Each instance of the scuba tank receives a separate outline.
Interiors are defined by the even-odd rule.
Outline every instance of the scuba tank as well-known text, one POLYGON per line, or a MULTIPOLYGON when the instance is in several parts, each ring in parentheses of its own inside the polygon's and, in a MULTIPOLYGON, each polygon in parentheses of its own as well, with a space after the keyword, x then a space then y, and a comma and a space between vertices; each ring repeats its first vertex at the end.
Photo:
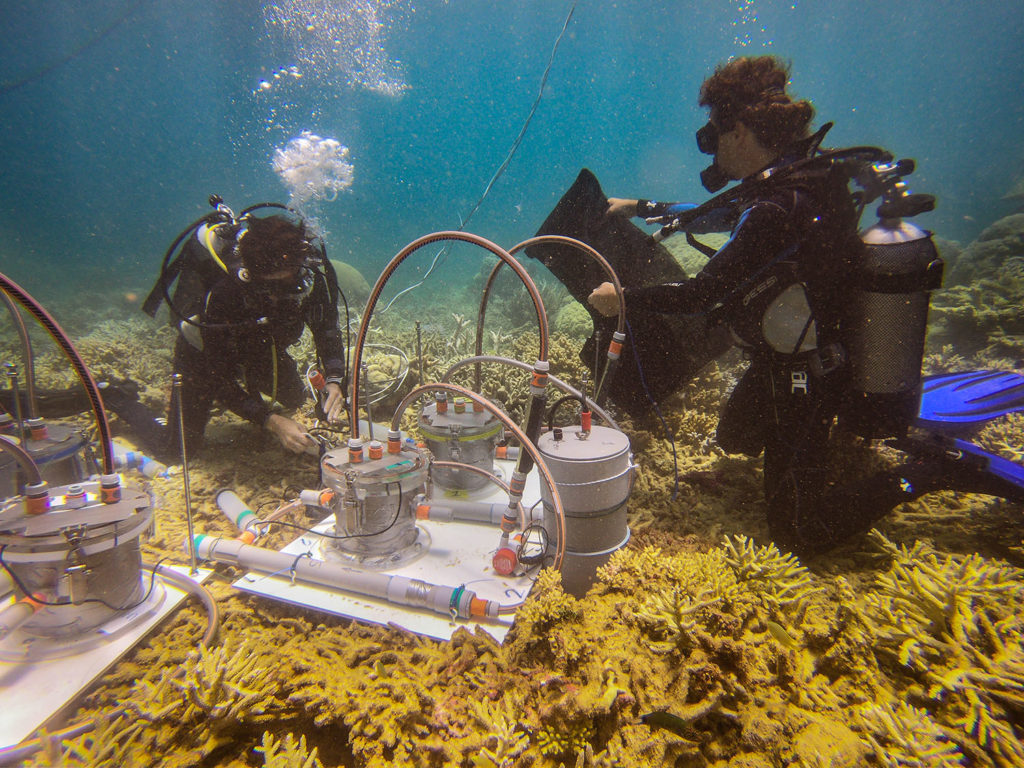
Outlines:
POLYGON ((876 164, 871 169, 886 190, 876 223, 861 233, 864 250, 854 269, 851 297, 842 322, 843 342, 849 362, 849 395, 841 416, 844 425, 865 438, 903 437, 918 412, 921 392, 921 372, 931 290, 941 287, 943 264, 929 233, 903 218, 934 209, 934 197, 907 194, 898 178, 913 171, 913 162, 905 160, 883 166, 876 164))

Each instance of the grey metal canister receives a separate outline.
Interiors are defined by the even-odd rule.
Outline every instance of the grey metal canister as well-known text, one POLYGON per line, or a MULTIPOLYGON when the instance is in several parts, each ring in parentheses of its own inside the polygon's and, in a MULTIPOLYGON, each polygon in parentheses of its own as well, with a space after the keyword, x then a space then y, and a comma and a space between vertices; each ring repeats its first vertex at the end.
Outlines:
MULTIPOLYGON (((564 590, 576 596, 582 596, 593 582, 598 567, 606 563, 613 553, 627 544, 630 536, 627 518, 627 505, 632 486, 634 468, 628 437, 618 430, 598 425, 586 433, 578 426, 555 429, 540 436, 537 446, 554 480, 565 514, 565 555, 561 571, 564 590)), ((557 523, 549 489, 542 483, 544 521, 551 547, 557 546, 557 523)))

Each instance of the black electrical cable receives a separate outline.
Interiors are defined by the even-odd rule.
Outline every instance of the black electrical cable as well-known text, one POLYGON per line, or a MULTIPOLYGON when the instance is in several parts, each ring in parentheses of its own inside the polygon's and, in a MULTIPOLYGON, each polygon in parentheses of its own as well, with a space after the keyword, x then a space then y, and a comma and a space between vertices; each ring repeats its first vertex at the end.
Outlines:
POLYGON ((25 596, 29 597, 36 603, 50 607, 63 607, 88 603, 99 603, 112 610, 120 612, 131 610, 147 602, 151 595, 155 585, 156 575, 156 570, 167 557, 161 558, 152 569, 149 587, 143 597, 131 604, 122 606, 115 606, 100 598, 86 598, 79 603, 63 602, 52 602, 40 597, 36 597, 25 585, 4 559, 3 554, 8 545, 0 545, 0 565, 15 585, 25 596))

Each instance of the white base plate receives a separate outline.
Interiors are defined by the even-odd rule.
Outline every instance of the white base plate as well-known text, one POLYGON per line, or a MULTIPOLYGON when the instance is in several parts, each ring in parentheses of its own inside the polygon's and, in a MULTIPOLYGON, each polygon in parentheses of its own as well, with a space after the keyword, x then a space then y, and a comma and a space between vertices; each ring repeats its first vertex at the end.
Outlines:
MULTIPOLYGON (((65 643, 66 651, 62 653, 61 642, 32 640, 16 630, 3 642, 4 659, 0 662, 0 746, 14 745, 30 736, 99 677, 183 601, 187 594, 168 582, 161 582, 165 594, 157 609, 154 605, 156 594, 145 604, 139 607, 139 611, 149 610, 148 615, 119 617, 88 633, 65 643), (42 660, 30 660, 41 654, 48 657, 42 660)), ((201 570, 193 578, 201 583, 209 576, 211 570, 201 570)), ((188 568, 171 566, 176 571, 188 576, 188 568)), ((14 601, 11 597, 4 605, 14 601)))
MULTIPOLYGON (((501 533, 497 525, 456 522, 445 523, 422 521, 417 525, 428 530, 431 543, 428 551, 416 560, 386 573, 419 579, 434 584, 455 587, 463 585, 481 598, 493 600, 505 605, 522 601, 533 584, 530 577, 512 578, 502 577, 494 572, 491 562, 501 533)), ((501 643, 513 624, 514 614, 503 615, 497 620, 452 619, 432 612, 396 605, 364 596, 336 591, 329 588, 290 580, 287 574, 268 575, 250 572, 234 583, 235 587, 251 593, 380 625, 391 626, 447 641, 460 626, 472 631, 479 625, 501 643)), ((298 556, 308 553, 315 559, 322 559, 319 554, 323 539, 313 534, 306 534, 280 550, 298 556)), ((490 483, 484 488, 469 493, 457 492, 456 497, 488 503, 507 502, 508 496, 495 485, 490 483)), ((526 510, 540 498, 538 471, 528 474, 523 503, 526 510)), ((514 462, 497 461, 499 475, 510 477, 514 462)), ((332 515, 313 529, 322 533, 333 526, 334 519, 332 515)), ((435 497, 445 492, 435 486, 435 497)))

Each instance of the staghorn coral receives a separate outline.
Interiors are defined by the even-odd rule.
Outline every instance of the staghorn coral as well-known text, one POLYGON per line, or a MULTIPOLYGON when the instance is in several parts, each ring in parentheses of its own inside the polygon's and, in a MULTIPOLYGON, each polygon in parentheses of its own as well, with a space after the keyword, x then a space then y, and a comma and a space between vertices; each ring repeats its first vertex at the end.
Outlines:
POLYGON ((1024 572, 1001 563, 988 561, 977 555, 963 557, 941 556, 919 541, 909 548, 895 545, 876 532, 872 536, 893 559, 889 570, 876 578, 876 586, 866 597, 869 614, 876 625, 880 648, 895 655, 898 663, 917 674, 926 686, 925 696, 940 704, 949 723, 974 740, 996 765, 1007 766, 1024 763, 1024 747, 1012 723, 1024 705, 1024 620, 1020 617, 1024 601, 1024 572))
POLYGON ((141 766, 154 764, 154 759, 138 746, 137 737, 144 726, 123 713, 110 718, 101 716, 94 719, 93 729, 76 739, 65 741, 58 747, 43 736, 44 748, 36 757, 32 765, 37 766, 59 766, 63 768, 121 768, 126 765, 141 766))
POLYGON ((254 749, 263 755, 265 768, 324 768, 317 755, 317 749, 307 750, 305 735, 296 740, 290 732, 280 741, 268 732, 264 732, 261 746, 254 749))
POLYGON ((903 702, 882 705, 872 704, 856 708, 853 712, 864 738, 869 744, 878 763, 886 768, 915 768, 920 765, 936 768, 950 768, 963 765, 964 756, 957 745, 949 741, 943 731, 925 711, 903 702))
POLYGON ((705 590, 695 598, 678 588, 656 592, 649 598, 645 607, 637 616, 667 630, 666 641, 652 642, 650 647, 655 651, 666 652, 679 648, 684 650, 693 645, 692 631, 697 627, 697 618, 689 618, 700 611, 713 605, 722 599, 721 595, 714 595, 711 589, 705 590))
POLYGON ((783 556, 774 544, 758 547, 751 538, 741 535, 731 537, 725 537, 722 544, 726 552, 726 561, 735 572, 738 580, 757 594, 768 609, 797 609, 818 589, 812 585, 812 576, 791 552, 783 556))
POLYGON ((487 742, 473 762, 476 768, 506 768, 514 764, 517 759, 527 748, 530 742, 528 734, 522 730, 517 715, 519 704, 513 702, 511 697, 505 696, 498 703, 488 700, 471 702, 471 707, 474 719, 487 730, 487 742))
POLYGON ((201 645, 187 658, 182 678, 172 677, 171 682, 181 693, 189 711, 186 716, 194 714, 199 718, 243 720, 258 719, 266 710, 266 704, 276 686, 268 668, 260 667, 261 657, 254 653, 254 642, 246 641, 233 648, 231 643, 209 648, 201 645))

